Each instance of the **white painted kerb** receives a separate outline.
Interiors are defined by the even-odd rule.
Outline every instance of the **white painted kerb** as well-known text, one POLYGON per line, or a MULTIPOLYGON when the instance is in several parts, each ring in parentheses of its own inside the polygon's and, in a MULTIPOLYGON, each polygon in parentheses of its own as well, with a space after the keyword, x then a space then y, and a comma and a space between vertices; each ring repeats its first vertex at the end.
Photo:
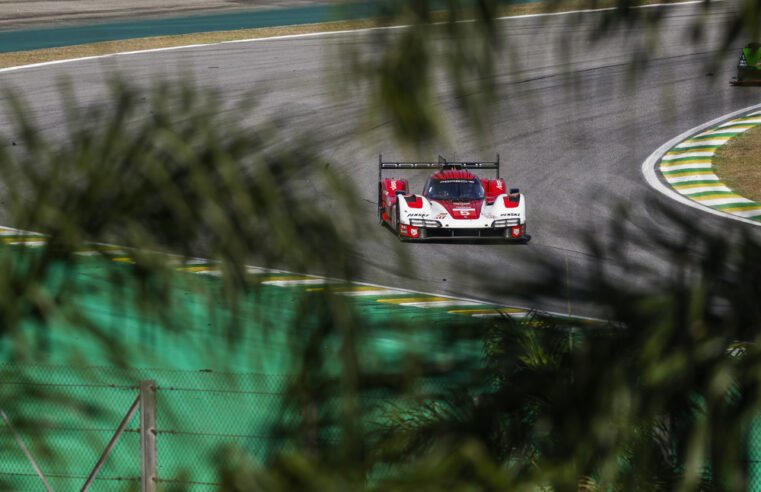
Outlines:
POLYGON ((656 167, 663 155, 680 143, 710 127, 716 126, 723 121, 732 119, 743 114, 750 113, 761 108, 761 104, 756 104, 724 115, 686 131, 665 143, 655 150, 643 163, 641 169, 648 184, 657 191, 676 201, 693 208, 712 214, 761 227, 761 223, 702 205, 678 193, 674 189, 658 178, 656 171, 656 167))

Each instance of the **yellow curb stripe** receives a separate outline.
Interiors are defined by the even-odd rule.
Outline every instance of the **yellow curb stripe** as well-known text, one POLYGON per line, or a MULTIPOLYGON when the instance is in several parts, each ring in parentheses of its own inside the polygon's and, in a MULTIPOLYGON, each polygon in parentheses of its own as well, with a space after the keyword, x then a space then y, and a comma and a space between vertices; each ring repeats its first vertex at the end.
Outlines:
POLYGON ((713 194, 694 197, 696 196, 690 197, 692 200, 701 201, 728 198, 745 198, 741 196, 733 193, 731 194, 713 194))
POLYGON ((714 207, 715 208, 722 211, 729 212, 751 211, 752 210, 761 210, 761 206, 755 205, 746 206, 740 205, 735 206, 725 206, 720 208, 714 207))
MULTIPOLYGON (((334 293, 351 297, 366 297, 395 296, 404 295, 408 293, 403 290, 369 286, 357 286, 353 288, 349 287, 329 289, 334 293)), ((323 291, 328 289, 323 287, 307 288, 306 291, 315 292, 323 291)))
POLYGON ((510 308, 492 308, 488 309, 463 309, 451 310, 447 312, 455 314, 478 315, 486 315, 493 314, 497 315, 504 314, 525 314, 530 311, 524 309, 510 308))
POLYGON ((207 271, 218 270, 218 268, 214 266, 197 266, 193 267, 181 267, 176 269, 177 271, 194 272, 202 272, 207 271))
POLYGON ((288 276, 263 276, 255 278, 256 281, 261 282, 279 281, 313 280, 323 280, 318 277, 310 276, 286 275, 288 276))
POLYGON ((699 169, 684 169, 680 170, 668 171, 662 170, 665 179, 675 178, 680 177, 691 176, 714 175, 713 170, 710 166, 708 167, 703 167, 699 169))
POLYGON ((428 302, 451 301, 455 301, 455 299, 446 297, 418 297, 416 298, 406 298, 384 299, 378 299, 377 302, 397 304, 428 302))
POLYGON ((3 241, 7 243, 18 243, 45 242, 47 238, 40 236, 33 237, 2 237, 3 241))
POLYGON ((673 171, 673 174, 663 176, 667 179, 670 177, 696 176, 713 174, 710 167, 702 169, 695 170, 691 170, 673 171))
POLYGON ((675 156, 697 152, 714 152, 718 150, 719 146, 715 145, 707 145, 696 150, 695 148, 675 148, 671 150, 664 155, 668 156, 675 156))
POLYGON ((677 184, 672 185, 672 187, 678 190, 683 190, 695 188, 711 187, 716 188, 728 189, 724 184, 718 181, 716 181, 709 184, 704 183, 690 184, 683 185, 677 184))
POLYGON ((680 165, 689 164, 711 164, 713 160, 709 157, 702 158, 698 158, 683 160, 677 160, 673 161, 669 160, 663 160, 660 165, 661 168, 680 165))
MULTIPOLYGON (((332 288, 329 289, 333 292, 339 293, 346 292, 376 291, 379 290, 391 290, 377 287, 369 286, 358 286, 354 287, 350 287, 332 288)), ((323 287, 318 287, 316 288, 309 288, 305 290, 310 291, 314 291, 316 292, 325 290, 329 288, 323 287)))

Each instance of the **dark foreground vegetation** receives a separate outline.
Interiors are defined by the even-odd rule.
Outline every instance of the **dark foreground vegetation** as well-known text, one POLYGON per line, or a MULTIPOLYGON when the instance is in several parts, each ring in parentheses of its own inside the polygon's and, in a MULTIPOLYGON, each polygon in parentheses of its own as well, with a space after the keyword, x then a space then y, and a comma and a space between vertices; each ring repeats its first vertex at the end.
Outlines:
MULTIPOLYGON (((306 296, 293 306, 298 333, 289 345, 294 362, 279 412, 285 417, 270 432, 280 445, 263 459, 241 446, 220 446, 213 461, 222 490, 475 490, 745 490, 758 481, 757 461, 761 439, 755 430, 761 410, 761 303, 761 243, 753 230, 728 225, 721 232, 653 204, 657 229, 628 216, 623 206, 608 226, 615 243, 586 238, 590 266, 574 287, 574 295, 605 315, 600 323, 535 316, 458 322, 439 332, 439 343, 465 355, 443 364, 422 351, 401 349, 393 363, 368 364, 366 345, 373 330, 347 299, 328 290, 306 296), (651 256, 630 255, 634 245, 651 256)), ((138 294, 125 301, 166 330, 184 336, 173 312, 175 268, 158 251, 217 260, 223 273, 218 287, 190 282, 182 288, 204 298, 210 311, 222 306, 231 314, 222 325, 228 346, 246 344, 241 297, 257 289, 244 270, 249 263, 325 274, 350 280, 362 274, 345 230, 359 231, 364 225, 313 204, 314 189, 339 190, 345 210, 362 204, 315 149, 310 132, 284 138, 278 125, 243 123, 256 109, 253 99, 233 113, 220 111, 221 97, 188 84, 160 84, 147 90, 114 80, 107 105, 81 109, 63 86, 69 128, 63 136, 49 137, 30 118, 25 103, 14 93, 6 93, 15 127, 0 145, 0 173, 10 226, 48 234, 47 247, 34 253, 19 247, 0 256, 0 341, 9 367, 35 362, 38 352, 52 350, 54 325, 64 322, 95 335, 109 348, 111 365, 130 369, 129 348, 119 335, 86 316, 76 301, 80 286, 55 272, 78 265, 76 253, 95 241, 128 247, 134 264, 107 274, 114 288, 138 294)), ((435 139, 441 123, 428 70, 434 62, 428 35, 443 28, 451 37, 446 58, 462 113, 476 134, 485 129, 481 110, 493 96, 490 74, 500 42, 493 15, 495 2, 477 1, 468 12, 475 24, 457 23, 461 11, 453 7, 451 21, 434 28, 427 2, 393 2, 388 16, 401 15, 419 27, 392 37, 378 36, 378 58, 350 57, 354 74, 369 84, 370 106, 390 121, 399 139, 413 147, 435 139), (412 79, 396 78, 411 67, 422 76, 412 79), (465 39, 476 43, 461 50, 465 39)), ((548 261, 535 264, 536 280, 503 293, 526 299, 564 299, 564 266, 548 261)), ((49 401, 95 415, 99 401, 83 402, 19 383, 3 393, 2 407, 11 414, 21 401, 49 401)), ((623 5, 600 26, 600 35, 619 22, 649 21, 623 5)), ((488 278, 484 288, 504 289, 500 278, 488 278)), ((728 30, 728 43, 739 33, 739 24, 728 30)), ((21 417, 19 428, 35 426, 21 417)), ((182 490, 188 483, 163 484, 182 490)), ((400 322, 389 330, 411 329, 400 322)), ((214 355, 224 362, 225 350, 214 355)))

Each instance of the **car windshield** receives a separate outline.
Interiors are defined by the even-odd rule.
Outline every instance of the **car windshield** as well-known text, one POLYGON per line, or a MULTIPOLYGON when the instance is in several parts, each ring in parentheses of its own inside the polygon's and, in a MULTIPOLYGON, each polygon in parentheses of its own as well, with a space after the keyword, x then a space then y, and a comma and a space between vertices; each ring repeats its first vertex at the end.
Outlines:
POLYGON ((461 201, 480 200, 484 199, 484 190, 482 185, 478 179, 453 179, 449 180, 429 179, 426 185, 425 196, 430 199, 435 200, 457 200, 461 201))

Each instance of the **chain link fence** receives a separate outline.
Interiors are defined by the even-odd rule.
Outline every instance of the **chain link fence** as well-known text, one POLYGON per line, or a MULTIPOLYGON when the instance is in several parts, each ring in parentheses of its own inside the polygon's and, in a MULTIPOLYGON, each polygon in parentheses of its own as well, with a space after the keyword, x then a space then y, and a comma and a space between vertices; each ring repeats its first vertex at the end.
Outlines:
MULTIPOLYGON (((304 430, 305 416, 286 401, 292 378, 284 375, 240 374, 154 369, 122 369, 102 367, 78 368, 63 366, 22 366, 0 365, 0 404, 53 490, 80 490, 139 393, 139 381, 156 380, 157 455, 159 490, 216 490, 220 485, 220 460, 225 450, 239 450, 264 466, 296 441, 310 438, 309 431, 295 437, 294 429, 304 430)), ((135 414, 90 489, 97 491, 121 491, 140 490, 140 419, 135 414)), ((8 426, 0 422, 0 490, 44 490, 44 485, 8 426)), ((313 437, 316 446, 333 445, 341 439, 335 420, 341 414, 339 398, 327 398, 314 413, 322 422, 313 437)), ((379 421, 388 402, 401 403, 388 395, 368 394, 363 396, 361 415, 368 421, 379 421)), ((432 382, 427 390, 440 390, 440 382, 432 382)))
MULTIPOLYGON (((81 488, 95 464, 138 394, 138 386, 124 383, 127 378, 112 378, 93 369, 76 369, 67 367, 35 366, 14 367, 3 365, 0 369, 0 405, 20 438, 36 461, 53 490, 69 490, 81 488)), ((109 459, 99 475, 96 490, 131 490, 139 486, 140 469, 139 436, 134 430, 139 420, 135 417, 109 459)), ((0 487, 4 490, 44 490, 43 485, 8 425, 4 423, 0 427, 0 446, 3 458, 0 464, 0 487)))
MULTIPOLYGON (((289 417, 282 412, 283 400, 288 381, 285 376, 249 374, 219 374, 208 372, 43 366, 5 366, 0 366, 0 402, 14 428, 34 459, 53 490, 72 490, 81 488, 138 394, 138 385, 124 382, 155 379, 157 394, 158 471, 161 490, 210 490, 219 485, 214 464, 219 450, 226 447, 240 448, 264 464, 284 443, 274 432, 289 417)), ((139 420, 137 415, 132 418, 95 482, 91 490, 113 491, 139 490, 141 474, 139 420)), ((10 428, 5 424, 0 426, 0 490, 44 490, 44 486, 10 428)))
POLYGON ((747 438, 746 447, 746 461, 748 480, 748 492, 761 492, 761 418, 756 417, 752 422, 746 437, 747 438))
MULTIPOLYGON (((214 490, 220 487, 219 465, 223 450, 237 449, 264 465, 294 442, 282 430, 299 427, 303 417, 286 404, 291 377, 282 375, 228 374, 200 371, 158 370, 154 369, 80 368, 61 366, 20 366, 0 365, 0 406, 53 490, 80 490, 139 392, 138 381, 152 379, 156 381, 157 451, 159 490, 214 490)), ((140 490, 140 420, 134 415, 90 490, 103 491, 123 491, 140 490)), ((42 481, 8 425, 0 421, 0 490, 45 490, 42 481)), ((747 435, 748 491, 761 491, 761 421, 760 417, 753 424, 747 435)), ((383 396, 367 396, 365 416, 376 420, 389 400, 383 396)), ((333 442, 339 438, 339 434, 323 427, 319 440, 333 442)), ((329 404, 319 412, 338 415, 340 411, 329 404)))

